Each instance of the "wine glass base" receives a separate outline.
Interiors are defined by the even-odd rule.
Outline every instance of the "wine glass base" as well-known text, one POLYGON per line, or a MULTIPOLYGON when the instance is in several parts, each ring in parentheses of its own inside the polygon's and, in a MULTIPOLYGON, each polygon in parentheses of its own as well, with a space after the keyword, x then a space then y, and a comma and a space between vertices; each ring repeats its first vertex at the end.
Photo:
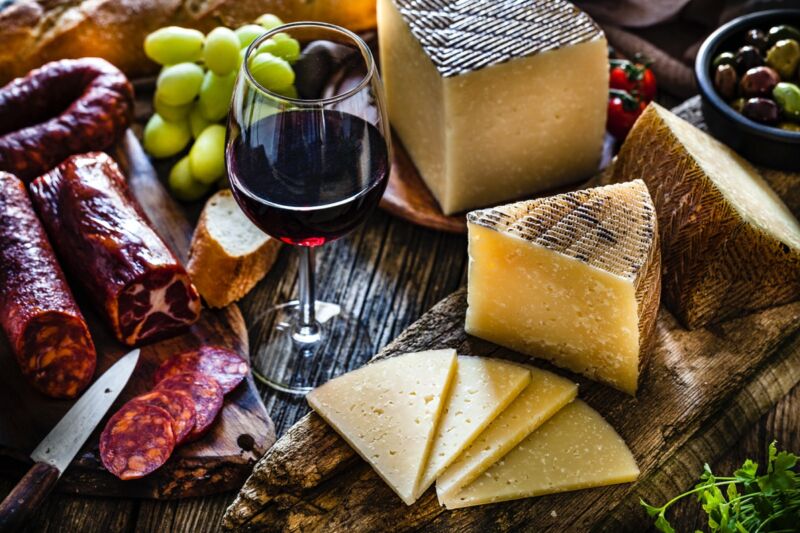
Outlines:
POLYGON ((300 323, 300 305, 296 300, 267 309, 257 320, 267 327, 267 338, 254 349, 252 355, 252 374, 261 382, 278 391, 295 395, 303 395, 332 378, 347 371, 347 362, 355 358, 367 358, 371 357, 372 343, 367 328, 356 316, 346 313, 339 305, 317 301, 315 308, 319 329, 312 335, 306 335, 296 329, 294 325, 300 323), (346 360, 338 362, 335 354, 347 354, 346 360))

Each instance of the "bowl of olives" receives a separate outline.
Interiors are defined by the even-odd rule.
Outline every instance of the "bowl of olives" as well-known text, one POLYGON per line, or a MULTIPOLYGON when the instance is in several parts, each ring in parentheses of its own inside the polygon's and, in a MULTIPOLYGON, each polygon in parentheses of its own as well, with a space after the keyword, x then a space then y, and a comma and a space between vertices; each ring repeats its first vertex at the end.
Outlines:
POLYGON ((702 109, 706 123, 714 135, 753 162, 768 167, 795 171, 800 170, 800 9, 780 9, 752 13, 738 18, 722 26, 709 36, 700 48, 695 64, 695 73, 702 98, 702 109))

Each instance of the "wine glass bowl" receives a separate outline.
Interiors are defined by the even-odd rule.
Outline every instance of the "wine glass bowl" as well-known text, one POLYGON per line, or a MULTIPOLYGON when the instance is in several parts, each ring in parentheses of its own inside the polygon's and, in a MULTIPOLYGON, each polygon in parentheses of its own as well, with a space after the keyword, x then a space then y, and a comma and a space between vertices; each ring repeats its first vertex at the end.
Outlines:
POLYGON ((325 308, 325 323, 317 319, 316 312, 321 304, 314 299, 313 261, 315 248, 347 234, 363 223, 378 203, 387 185, 390 168, 391 144, 381 82, 369 47, 351 31, 324 23, 290 23, 256 38, 246 51, 234 91, 226 142, 226 165, 233 195, 245 214, 267 234, 300 250, 300 300, 274 307, 268 313, 273 325, 270 336, 257 350, 253 365, 256 375, 278 390, 303 394, 335 373, 332 356, 326 348, 326 333, 335 328, 365 339, 364 349, 370 349, 366 330, 339 308, 325 308), (269 51, 277 49, 275 42, 294 40, 302 51, 288 74, 288 63, 269 51), (364 73, 361 79, 349 84, 330 83, 333 76, 347 62, 350 72, 364 73))

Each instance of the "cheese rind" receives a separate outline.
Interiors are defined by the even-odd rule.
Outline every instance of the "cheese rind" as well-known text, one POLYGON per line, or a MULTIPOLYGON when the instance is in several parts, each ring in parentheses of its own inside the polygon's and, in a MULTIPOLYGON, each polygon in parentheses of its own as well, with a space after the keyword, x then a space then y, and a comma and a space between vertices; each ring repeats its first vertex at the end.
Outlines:
POLYGON ((457 361, 455 350, 447 349, 408 354, 379 361, 333 379, 309 393, 307 397, 309 405, 339 433, 398 495, 409 506, 416 500, 415 491, 425 467, 436 432, 436 427, 456 371, 457 361))
POLYGON ((613 180, 619 182, 643 178, 652 194, 658 214, 663 245, 664 299, 666 305, 686 327, 695 328, 764 308, 800 299, 800 224, 783 202, 750 164, 725 145, 653 102, 639 118, 623 144, 614 167, 613 180))
POLYGON ((564 0, 532 3, 525 0, 501 0, 481 3, 446 0, 378 0, 378 10, 381 62, 390 120, 419 172, 446 214, 514 199, 586 178, 596 170, 601 154, 606 116, 608 77, 607 43, 601 30, 589 17, 564 0))
POLYGON ((576 397, 578 388, 575 383, 547 371, 531 367, 531 381, 525 389, 473 442, 436 480, 437 495, 441 503, 446 495, 454 493, 471 483, 524 439, 576 397))
POLYGON ((635 394, 640 374, 650 349, 660 297, 660 254, 655 209, 644 182, 640 181, 590 189, 473 212, 468 215, 469 246, 468 307, 465 328, 468 333, 533 356, 547 359, 555 364, 604 382, 630 394, 635 394))
POLYGON ((531 373, 527 367, 497 359, 478 357, 459 356, 457 372, 446 404, 440 419, 425 471, 416 492, 417 498, 428 489, 436 479, 482 432, 523 390, 530 383, 531 373))
POLYGON ((630 482, 637 479, 639 470, 633 455, 623 440, 609 424, 595 411, 581 400, 576 400, 565 407, 525 439, 520 444, 473 482, 459 492, 444 495, 443 502, 448 509, 453 509, 594 487, 630 482))

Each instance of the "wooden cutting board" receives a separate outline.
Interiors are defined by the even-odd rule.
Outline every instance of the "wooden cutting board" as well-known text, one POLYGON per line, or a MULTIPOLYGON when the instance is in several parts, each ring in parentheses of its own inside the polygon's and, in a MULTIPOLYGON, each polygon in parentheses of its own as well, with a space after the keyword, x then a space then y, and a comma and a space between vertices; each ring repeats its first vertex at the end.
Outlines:
MULTIPOLYGON (((105 418, 59 481, 57 491, 86 495, 155 498, 162 499, 205 495, 239 488, 249 474, 255 462, 275 441, 274 428, 251 376, 227 397, 219 418, 209 433, 196 442, 177 448, 168 462, 154 473, 140 480, 122 481, 107 472, 99 461, 98 436, 105 422, 105 418)), ((0 455, 15 462, 17 469, 6 461, 5 468, 17 475, 28 460, 28 455, 74 402, 48 399, 34 391, 23 378, 6 341, 1 339, 0 347, 0 455)), ((200 321, 181 336, 143 347, 139 362, 127 386, 109 412, 109 416, 128 399, 152 388, 152 377, 158 365, 172 354, 208 342, 225 346, 249 359, 247 329, 237 305, 231 305, 221 310, 203 310, 200 321)), ((159 232, 181 259, 185 261, 193 228, 158 180, 157 175, 132 132, 128 133, 113 154, 128 176, 132 191, 159 232)), ((91 307, 83 301, 79 290, 73 290, 88 319, 98 354, 97 376, 129 350, 115 341, 99 318, 90 311, 91 307)))
MULTIPOLYGON (((640 467, 641 475, 637 482, 451 511, 439 506, 433 488, 409 508, 388 487, 322 419, 312 412, 303 418, 282 437, 255 468, 254 473, 225 515, 223 526, 240 530, 265 531, 517 531, 556 531, 644 531, 651 523, 639 504, 640 497, 658 505, 695 484, 705 462, 712 462, 737 441, 744 431, 800 381, 800 301, 696 331, 685 331, 663 307, 658 317, 655 348, 643 378, 637 399, 536 360, 537 365, 579 381, 581 397, 604 416, 628 443, 640 467)), ((483 355, 530 362, 529 358, 465 334, 466 289, 461 289, 434 307, 375 357, 382 358, 425 349, 452 347, 462 354, 483 355)), ((800 212, 800 174, 765 172, 765 176, 797 216, 800 212)), ((675 111, 695 124, 703 125, 696 100, 675 111)))

